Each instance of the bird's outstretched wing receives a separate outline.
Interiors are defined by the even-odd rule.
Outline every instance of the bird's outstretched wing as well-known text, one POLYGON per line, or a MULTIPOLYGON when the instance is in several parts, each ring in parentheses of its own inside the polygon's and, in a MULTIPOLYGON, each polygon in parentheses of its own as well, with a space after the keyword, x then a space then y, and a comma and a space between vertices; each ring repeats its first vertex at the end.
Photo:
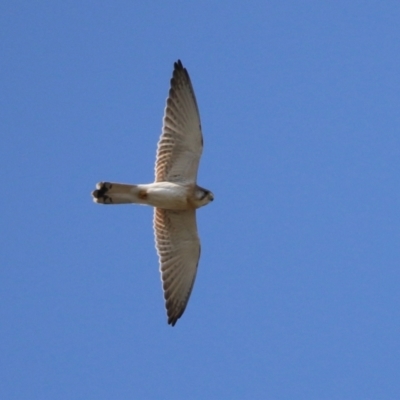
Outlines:
POLYGON ((174 326, 177 321, 182 315, 188 302, 193 286, 195 280, 200 253, 200 242, 197 232, 196 217, 195 210, 177 211, 160 209, 156 208, 154 212, 154 227, 157 251, 159 256, 161 277, 163 284, 164 295, 168 318, 168 323, 174 326))
POLYGON ((179 59, 174 65, 174 69, 171 84, 164 114, 162 133, 158 144, 155 171, 155 182, 164 181, 186 183, 195 183, 196 181, 198 168, 203 146, 200 118, 197 104, 194 92, 188 72, 183 66, 179 59))

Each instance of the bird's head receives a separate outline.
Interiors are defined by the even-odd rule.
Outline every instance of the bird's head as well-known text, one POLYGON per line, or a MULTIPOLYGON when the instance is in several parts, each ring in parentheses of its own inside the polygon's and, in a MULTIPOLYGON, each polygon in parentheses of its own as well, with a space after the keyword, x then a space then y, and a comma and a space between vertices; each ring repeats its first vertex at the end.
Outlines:
POLYGON ((212 192, 206 189, 197 186, 195 190, 195 197, 197 209, 198 208, 206 205, 214 200, 214 196, 212 192))

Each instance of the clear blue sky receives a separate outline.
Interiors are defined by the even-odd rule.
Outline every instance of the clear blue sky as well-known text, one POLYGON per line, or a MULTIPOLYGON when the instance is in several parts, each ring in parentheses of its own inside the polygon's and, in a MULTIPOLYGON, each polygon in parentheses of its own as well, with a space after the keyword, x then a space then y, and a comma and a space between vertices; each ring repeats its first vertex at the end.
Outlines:
POLYGON ((0 6, 0 168, 1 172, 0 331, 0 398, 5 400, 124 399, 352 399, 400 399, 400 109, 400 5, 398 1, 252 1, 246 2, 188 1, 74 1, 3 1, 0 6), (138 183, 152 182, 154 160, 173 64, 179 57, 190 72, 200 109, 205 143, 198 183, 214 192, 215 201, 197 213, 203 249, 197 279, 186 313, 173 329, 167 325, 153 236, 151 208, 135 206, 104 207, 93 203, 90 196, 96 182, 103 180, 138 183))

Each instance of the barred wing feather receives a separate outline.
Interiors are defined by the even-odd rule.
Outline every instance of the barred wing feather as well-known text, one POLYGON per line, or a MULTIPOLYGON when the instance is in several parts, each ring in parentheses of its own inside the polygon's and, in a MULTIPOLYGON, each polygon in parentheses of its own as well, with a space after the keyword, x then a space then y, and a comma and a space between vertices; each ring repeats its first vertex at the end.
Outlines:
POLYGON ((174 64, 174 69, 170 88, 164 113, 162 133, 158 144, 155 171, 155 181, 160 183, 162 181, 196 183, 197 172, 203 146, 200 118, 197 104, 194 92, 188 72, 183 66, 180 60, 174 64))
POLYGON ((195 210, 177 211, 160 209, 156 208, 154 212, 154 226, 156 242, 156 246, 160 262, 160 269, 168 318, 168 323, 174 326, 177 321, 182 315, 188 302, 193 286, 195 280, 200 253, 200 242, 197 232, 196 217, 195 210))

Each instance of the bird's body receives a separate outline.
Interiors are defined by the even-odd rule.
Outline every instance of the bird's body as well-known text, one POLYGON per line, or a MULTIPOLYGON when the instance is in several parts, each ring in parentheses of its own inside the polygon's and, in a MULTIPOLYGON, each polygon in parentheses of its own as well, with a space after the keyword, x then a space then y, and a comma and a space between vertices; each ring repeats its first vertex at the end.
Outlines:
POLYGON ((105 182, 99 183, 92 195, 95 202, 103 204, 142 204, 154 207, 154 226, 156 246, 160 261, 160 269, 169 324, 174 325, 184 312, 195 280, 200 253, 200 241, 197 233, 196 216, 196 209, 205 205, 213 200, 213 194, 197 185, 197 172, 203 146, 203 140, 197 103, 188 73, 179 60, 174 65, 174 70, 164 115, 162 132, 158 145, 155 170, 155 183, 137 185, 105 182))
POLYGON ((147 184, 140 184, 136 185, 104 182, 97 184, 97 189, 93 193, 97 203, 110 204, 127 204, 131 203, 135 204, 148 205, 153 207, 171 210, 183 210, 196 209, 208 203, 208 199, 204 200, 209 192, 197 185, 189 184, 179 184, 171 182, 158 182, 147 184))

